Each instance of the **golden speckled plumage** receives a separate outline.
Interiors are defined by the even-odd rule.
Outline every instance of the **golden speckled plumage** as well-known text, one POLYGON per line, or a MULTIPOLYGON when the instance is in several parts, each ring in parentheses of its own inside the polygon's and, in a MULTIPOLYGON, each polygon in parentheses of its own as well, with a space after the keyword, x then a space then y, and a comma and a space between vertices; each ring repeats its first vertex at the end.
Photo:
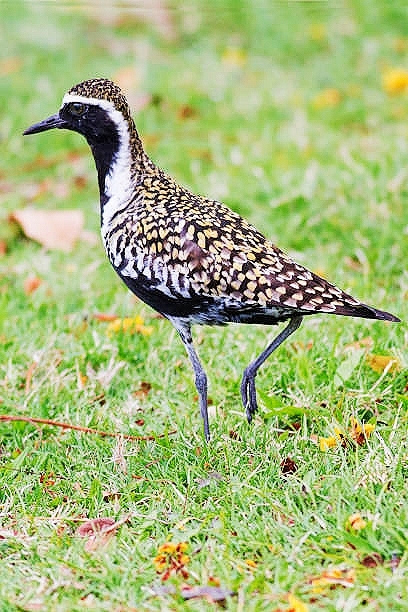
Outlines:
POLYGON ((328 313, 394 321, 399 320, 392 315, 364 304, 295 262, 240 216, 221 203, 192 193, 179 185, 152 162, 143 149, 125 97, 118 86, 106 79, 91 79, 74 86, 64 97, 62 106, 58 114, 30 127, 25 133, 31 134, 57 127, 76 131, 84 135, 91 147, 97 168, 100 192, 102 239, 112 266, 130 289, 148 304, 163 314, 175 325, 184 343, 193 366, 206 439, 209 439, 206 375, 192 344, 191 323, 222 324, 233 322, 274 324, 289 319, 288 325, 245 370, 241 385, 241 395, 249 422, 257 409, 255 377, 260 366, 279 345, 299 327, 303 316, 315 313, 328 313))
POLYGON ((166 271, 168 293, 176 297, 207 296, 229 299, 246 307, 253 305, 265 308, 301 309, 307 312, 334 312, 358 306, 358 301, 293 261, 245 220, 221 203, 198 196, 181 187, 155 166, 138 178, 134 204, 115 217, 105 238, 105 242, 109 258, 118 268, 118 253, 126 257, 124 250, 117 250, 119 239, 132 246, 135 263, 140 260, 142 265, 136 272, 151 275, 151 282, 160 284, 163 280, 163 267, 166 271), (163 266, 154 266, 155 260, 160 260, 163 266))

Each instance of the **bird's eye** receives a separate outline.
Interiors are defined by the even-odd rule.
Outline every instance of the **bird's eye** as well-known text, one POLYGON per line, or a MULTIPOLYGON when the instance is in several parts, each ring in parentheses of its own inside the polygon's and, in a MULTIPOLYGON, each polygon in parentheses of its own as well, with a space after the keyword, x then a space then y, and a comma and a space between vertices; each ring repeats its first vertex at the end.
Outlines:
POLYGON ((68 105, 68 110, 70 114, 76 117, 79 117, 85 113, 87 106, 79 102, 73 102, 68 105))

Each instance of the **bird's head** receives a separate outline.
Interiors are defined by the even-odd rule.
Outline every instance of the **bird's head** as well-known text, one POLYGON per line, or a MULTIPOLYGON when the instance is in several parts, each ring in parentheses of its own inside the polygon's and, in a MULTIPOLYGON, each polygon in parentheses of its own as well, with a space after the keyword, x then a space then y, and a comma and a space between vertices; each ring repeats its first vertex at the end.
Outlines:
POLYGON ((73 87, 64 95, 59 112, 31 126, 25 130, 24 135, 34 134, 55 128, 73 130, 83 135, 92 146, 123 134, 124 131, 129 132, 129 128, 132 121, 128 104, 126 99, 120 88, 110 80, 101 78, 83 81, 73 87))

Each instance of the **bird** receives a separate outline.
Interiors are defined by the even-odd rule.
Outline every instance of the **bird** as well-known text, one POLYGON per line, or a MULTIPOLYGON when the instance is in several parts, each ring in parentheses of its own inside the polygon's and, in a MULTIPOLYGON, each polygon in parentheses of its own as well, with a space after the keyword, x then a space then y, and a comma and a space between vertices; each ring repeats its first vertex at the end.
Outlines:
POLYGON ((210 439, 207 397, 207 376, 193 343, 191 327, 195 324, 208 325, 224 325, 232 323, 273 325, 286 322, 286 326, 244 370, 240 387, 241 396, 248 422, 252 420, 258 408, 255 380, 258 370, 270 355, 300 327, 304 316, 323 313, 395 322, 401 321, 396 316, 363 303, 293 260, 245 219, 221 202, 196 194, 182 186, 152 161, 145 151, 126 98, 118 85, 105 78, 92 78, 76 84, 64 94, 59 112, 25 129, 24 135, 35 134, 55 128, 71 130, 84 136, 91 148, 98 176, 102 241, 111 265, 131 292, 170 321, 176 329, 185 347, 193 369, 205 439, 210 439))

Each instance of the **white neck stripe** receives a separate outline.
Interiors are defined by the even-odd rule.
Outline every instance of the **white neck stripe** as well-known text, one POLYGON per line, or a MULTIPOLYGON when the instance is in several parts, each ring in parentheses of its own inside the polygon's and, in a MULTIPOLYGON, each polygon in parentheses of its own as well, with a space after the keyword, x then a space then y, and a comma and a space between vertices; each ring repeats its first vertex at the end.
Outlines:
POLYGON ((132 158, 131 160, 129 125, 128 122, 120 111, 116 109, 113 102, 107 100, 66 93, 63 99, 61 108, 66 104, 77 102, 88 105, 98 106, 104 110, 115 125, 117 129, 119 138, 119 148, 116 152, 110 168, 105 178, 104 193, 107 199, 102 211, 102 235, 105 235, 109 228, 109 223, 111 218, 120 207, 129 200, 132 194, 134 187, 131 177, 131 170, 132 158))

